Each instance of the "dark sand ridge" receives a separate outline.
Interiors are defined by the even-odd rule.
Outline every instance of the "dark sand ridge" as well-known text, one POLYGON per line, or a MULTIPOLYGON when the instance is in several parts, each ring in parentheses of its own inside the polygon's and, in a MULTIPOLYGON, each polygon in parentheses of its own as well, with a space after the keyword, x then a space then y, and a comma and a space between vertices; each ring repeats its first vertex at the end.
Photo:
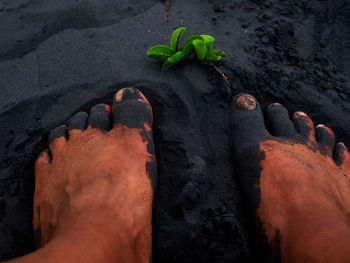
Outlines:
POLYGON ((145 94, 153 106, 155 117, 155 140, 159 164, 159 185, 154 220, 154 262, 242 262, 250 260, 256 252, 249 231, 240 192, 236 185, 230 145, 229 109, 232 96, 240 92, 250 92, 265 106, 273 102, 283 103, 290 111, 303 110, 317 123, 323 123, 334 130, 338 139, 350 146, 350 41, 350 3, 346 0, 322 1, 268 1, 171 1, 169 25, 164 24, 166 14, 161 1, 86 1, 60 1, 8 0, 0 3, 0 178, 0 261, 26 253, 34 248, 31 227, 33 187, 34 183, 33 168, 36 155, 46 147, 48 131, 63 123, 78 110, 86 110, 100 102, 110 103, 112 93, 125 86, 136 86, 145 94), (152 45, 168 43, 172 30, 179 26, 180 18, 189 29, 185 37, 197 33, 211 34, 216 38, 215 46, 225 51, 227 56, 216 66, 229 77, 229 84, 224 81, 211 65, 192 63, 162 73, 160 64, 146 57, 146 50, 152 45))

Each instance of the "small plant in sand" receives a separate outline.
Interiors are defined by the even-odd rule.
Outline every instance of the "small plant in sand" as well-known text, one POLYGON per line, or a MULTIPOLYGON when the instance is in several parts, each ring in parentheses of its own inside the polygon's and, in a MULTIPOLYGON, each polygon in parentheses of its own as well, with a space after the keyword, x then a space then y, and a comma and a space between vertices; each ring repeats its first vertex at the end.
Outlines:
POLYGON ((193 35, 189 37, 181 47, 180 46, 181 40, 184 34, 187 30, 187 27, 180 27, 173 32, 170 43, 170 47, 163 45, 157 45, 150 48, 147 52, 147 56, 158 60, 163 62, 162 69, 167 70, 178 62, 191 59, 192 58, 196 58, 200 61, 219 61, 225 54, 223 50, 213 49, 213 43, 215 40, 212 36, 208 35, 193 35))

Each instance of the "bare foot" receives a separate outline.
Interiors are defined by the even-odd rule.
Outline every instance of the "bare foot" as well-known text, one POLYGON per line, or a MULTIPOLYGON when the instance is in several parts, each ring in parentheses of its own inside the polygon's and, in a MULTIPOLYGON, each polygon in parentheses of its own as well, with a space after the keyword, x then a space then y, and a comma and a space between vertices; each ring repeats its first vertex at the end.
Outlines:
POLYGON ((232 122, 236 175, 249 209, 255 213, 257 219, 268 239, 272 260, 286 262, 350 262, 350 155, 344 144, 339 143, 335 146, 335 138, 333 132, 322 124, 314 128, 312 120, 303 112, 295 112, 291 121, 287 110, 281 104, 272 104, 266 109, 265 120, 258 103, 252 96, 243 94, 234 98, 232 109, 232 122))
POLYGON ((39 259, 50 259, 48 262, 89 262, 149 262, 151 251, 151 225, 153 192, 151 179, 155 182, 156 170, 156 163, 152 135, 152 112, 151 107, 146 98, 137 89, 128 88, 120 90, 114 97, 112 110, 108 105, 102 104, 96 105, 91 111, 89 116, 84 112, 77 113, 69 122, 68 127, 62 126, 58 127, 52 131, 49 137, 49 150, 43 153, 38 157, 35 168, 34 218, 33 222, 35 230, 40 228, 42 247, 39 259))

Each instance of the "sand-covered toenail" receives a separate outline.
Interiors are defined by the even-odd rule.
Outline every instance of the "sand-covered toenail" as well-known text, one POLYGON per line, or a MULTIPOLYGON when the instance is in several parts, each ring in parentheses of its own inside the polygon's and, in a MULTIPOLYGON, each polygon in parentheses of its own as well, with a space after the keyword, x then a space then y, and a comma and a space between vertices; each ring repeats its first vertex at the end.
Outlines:
POLYGON ((307 114, 301 111, 296 111, 293 115, 293 119, 295 127, 298 133, 303 137, 308 139, 312 141, 315 141, 315 130, 313 122, 307 114))
POLYGON ((115 101, 117 102, 121 102, 123 98, 124 93, 128 90, 130 93, 134 93, 135 92, 133 88, 124 88, 120 90, 115 94, 115 101))
POLYGON ((315 128, 317 129, 319 133, 322 131, 322 133, 327 134, 325 135, 333 137, 335 138, 334 132, 328 127, 322 124, 318 124, 315 128))
POLYGON ((345 146, 344 142, 340 142, 338 143, 339 147, 341 147, 345 149, 347 149, 346 144, 345 146))
POLYGON ((234 98, 234 103, 235 101, 236 108, 241 109, 253 110, 256 109, 257 105, 257 101, 256 100, 253 96, 246 94, 242 95, 237 96, 239 97, 234 98))
POLYGON ((145 101, 145 97, 143 96, 141 92, 136 89, 129 87, 128 88, 124 88, 118 91, 115 95, 115 101, 118 103, 122 101, 128 100, 132 100, 134 99, 138 100, 145 101))
POLYGON ((109 113, 111 112, 111 110, 109 106, 105 104, 101 103, 102 104, 95 105, 91 110, 91 111, 100 110, 104 110, 109 113))
POLYGON ((279 103, 273 103, 269 105, 268 108, 272 107, 281 106, 283 106, 279 103))
POLYGON ((301 111, 298 111, 294 113, 297 115, 302 116, 307 116, 307 114, 301 111))
POLYGON ((320 148, 321 153, 328 154, 326 155, 332 156, 335 143, 335 136, 332 130, 328 127, 322 124, 320 124, 316 126, 316 139, 320 147, 320 148))
POLYGON ((344 143, 345 142, 340 142, 336 144, 336 148, 338 152, 341 151, 347 151, 348 150, 347 147, 344 143))
POLYGON ((102 103, 95 106, 91 109, 90 115, 88 121, 89 125, 93 128, 97 128, 101 130, 107 131, 110 130, 111 122, 110 116, 111 110, 110 106, 102 103))
POLYGON ((336 144, 334 151, 334 158, 335 162, 339 165, 343 164, 347 160, 349 160, 349 153, 347 147, 343 142, 340 142, 336 144))

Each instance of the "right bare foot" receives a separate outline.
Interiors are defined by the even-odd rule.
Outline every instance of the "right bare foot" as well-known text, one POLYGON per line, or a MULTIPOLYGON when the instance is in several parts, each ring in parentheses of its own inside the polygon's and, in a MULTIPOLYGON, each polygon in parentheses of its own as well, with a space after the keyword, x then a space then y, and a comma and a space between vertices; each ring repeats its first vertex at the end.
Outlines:
POLYGON ((315 129, 312 121, 305 113, 297 112, 293 115, 293 122, 289 118, 288 112, 281 104, 271 104, 266 111, 265 120, 258 102, 251 95, 241 95, 234 98, 232 108, 232 124, 236 174, 239 183, 250 211, 254 212, 258 221, 267 237, 272 253, 272 260, 297 263, 304 262, 350 262, 350 155, 344 144, 338 143, 334 149, 335 139, 333 132, 328 128, 320 124, 315 129), (268 129, 264 128, 266 119, 268 129))
POLYGON ((152 134, 152 109, 146 98, 137 89, 127 88, 121 90, 114 96, 112 109, 107 105, 101 103, 92 109, 89 117, 85 112, 77 113, 70 121, 68 127, 60 126, 53 130, 49 137, 49 150, 41 154, 37 160, 35 170, 34 227, 41 230, 42 247, 38 252, 22 258, 23 262, 149 262, 151 251, 151 225, 153 192, 151 179, 155 181, 156 171, 152 134))

